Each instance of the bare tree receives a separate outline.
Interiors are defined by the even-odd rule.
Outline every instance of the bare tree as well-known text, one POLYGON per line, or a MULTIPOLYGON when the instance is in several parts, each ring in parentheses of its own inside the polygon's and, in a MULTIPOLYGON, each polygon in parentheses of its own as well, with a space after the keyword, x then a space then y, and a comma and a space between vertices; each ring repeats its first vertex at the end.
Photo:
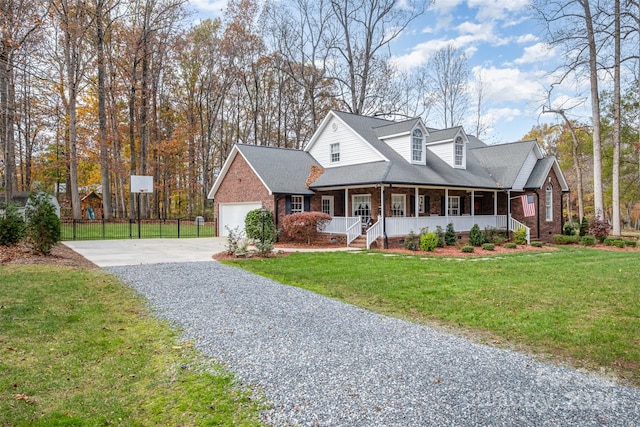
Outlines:
POLYGON ((422 67, 426 86, 431 95, 434 109, 445 128, 460 125, 466 114, 468 106, 468 78, 469 70, 465 54, 449 44, 435 52, 426 65, 422 67))

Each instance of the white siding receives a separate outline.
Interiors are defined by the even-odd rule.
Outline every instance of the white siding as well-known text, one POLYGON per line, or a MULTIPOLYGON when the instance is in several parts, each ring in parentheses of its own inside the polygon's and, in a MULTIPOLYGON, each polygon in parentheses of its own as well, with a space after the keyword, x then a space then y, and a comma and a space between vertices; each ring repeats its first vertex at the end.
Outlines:
POLYGON ((323 129, 309 152, 324 168, 352 165, 385 160, 382 156, 341 121, 332 117, 323 129), (336 163, 331 163, 330 158, 330 145, 333 143, 340 143, 340 162, 336 163))
POLYGON ((518 175, 515 180, 513 185, 513 189, 517 191, 522 190, 533 170, 536 164, 538 159, 533 150, 531 150, 526 159, 518 175))
MULTIPOLYGON (((445 162, 452 167, 454 167, 454 149, 452 140, 445 143, 432 144, 434 145, 428 145, 428 147, 434 154, 445 162)), ((427 162, 428 164, 428 157, 427 162)))
POLYGON ((407 134, 408 135, 404 135, 393 137, 388 139, 384 139, 384 142, 409 162, 411 162, 411 136, 407 134))

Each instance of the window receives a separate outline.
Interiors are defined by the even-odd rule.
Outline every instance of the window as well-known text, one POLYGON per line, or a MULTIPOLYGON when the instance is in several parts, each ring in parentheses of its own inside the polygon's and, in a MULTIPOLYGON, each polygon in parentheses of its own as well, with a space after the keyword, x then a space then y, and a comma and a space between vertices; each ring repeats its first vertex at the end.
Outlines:
POLYGON ((460 216, 460 197, 458 196, 449 196, 448 201, 448 215, 451 216, 460 216))
POLYGON ((304 196, 295 195, 291 195, 291 213, 299 213, 304 211, 304 196))
POLYGON ((423 135, 420 129, 414 129, 412 136, 412 161, 417 162, 421 162, 423 154, 423 135))
POLYGON ((546 188, 546 221, 553 221, 553 188, 551 183, 549 183, 546 188))
POLYGON ((421 213, 425 213, 425 196, 423 195, 419 195, 419 208, 418 212, 421 213))
POLYGON ((401 194, 392 194, 391 201, 392 205, 391 206, 391 215, 395 217, 404 217, 405 215, 406 200, 406 196, 401 194))
POLYGON ((363 224, 368 224, 371 219, 371 195, 352 195, 352 204, 353 216, 359 216, 363 224))
POLYGON ((334 215, 334 197, 332 196, 322 196, 322 212, 331 216, 332 218, 334 215))
POLYGON ((331 163, 336 163, 340 162, 340 144, 338 143, 334 143, 330 145, 330 157, 331 163))
POLYGON ((464 142, 461 136, 458 136, 455 141, 455 166, 462 166, 464 165, 463 160, 464 162, 464 142))

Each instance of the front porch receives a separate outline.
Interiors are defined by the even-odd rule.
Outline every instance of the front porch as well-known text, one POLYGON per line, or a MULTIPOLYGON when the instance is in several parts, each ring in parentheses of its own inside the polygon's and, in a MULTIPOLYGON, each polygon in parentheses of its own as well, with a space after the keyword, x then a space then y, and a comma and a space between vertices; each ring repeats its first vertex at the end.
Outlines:
POLYGON ((403 237, 412 232, 419 234, 421 230, 426 228, 433 232, 440 226, 444 231, 448 224, 452 223, 455 231, 459 233, 468 233, 476 223, 482 230, 490 228, 513 231, 521 227, 525 228, 527 232, 527 243, 530 243, 530 228, 506 215, 476 215, 446 216, 430 215, 432 216, 404 217, 392 217, 380 218, 370 226, 362 222, 361 216, 349 217, 334 217, 321 232, 328 234, 337 234, 346 235, 347 246, 360 236, 366 236, 366 248, 369 249, 374 242, 381 238, 403 237))

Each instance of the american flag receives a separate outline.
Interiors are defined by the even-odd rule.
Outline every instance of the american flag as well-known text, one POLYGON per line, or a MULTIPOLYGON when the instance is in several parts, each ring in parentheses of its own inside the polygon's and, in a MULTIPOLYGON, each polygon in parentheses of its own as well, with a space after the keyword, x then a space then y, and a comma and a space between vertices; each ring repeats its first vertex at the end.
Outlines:
POLYGON ((534 198, 533 194, 526 194, 521 196, 521 200, 524 213, 524 216, 527 217, 535 216, 535 207, 534 198))

